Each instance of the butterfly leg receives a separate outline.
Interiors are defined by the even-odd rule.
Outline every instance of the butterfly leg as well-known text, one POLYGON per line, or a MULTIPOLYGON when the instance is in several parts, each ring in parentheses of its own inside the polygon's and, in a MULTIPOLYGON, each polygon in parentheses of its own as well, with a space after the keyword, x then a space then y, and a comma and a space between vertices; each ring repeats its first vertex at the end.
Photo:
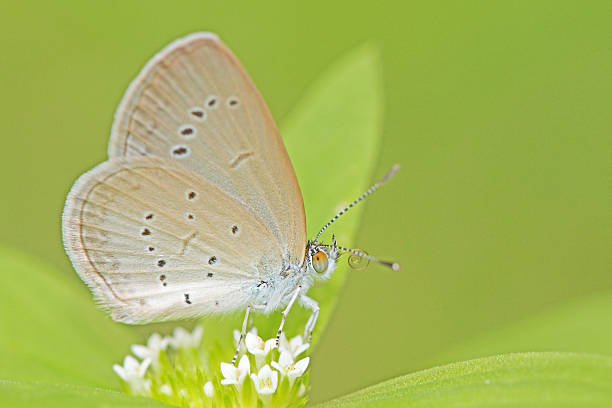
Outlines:
POLYGON ((245 315, 240 336, 235 353, 232 360, 232 365, 234 365, 238 357, 241 345, 246 335, 246 330, 248 322, 249 314, 252 307, 251 305, 248 305, 246 309, 245 315))
POLYGON ((246 310, 241 332, 238 342, 236 351, 232 360, 232 365, 234 365, 237 360, 242 343, 246 336, 246 332, 248 323, 249 315, 251 309, 259 310, 260 309, 265 309, 265 305, 248 305, 246 310))
POLYGON ((311 343, 312 333, 316 324, 319 314, 320 308, 317 302, 311 298, 303 294, 300 299, 301 304, 306 307, 312 310, 312 312, 305 326, 304 333, 304 341, 310 344, 311 343))
POLYGON ((294 303, 297 298, 302 287, 301 286, 301 285, 297 287, 292 296, 284 311, 282 313, 282 318, 281 322, 276 338, 276 345, 278 348, 280 341, 280 337, 285 323, 286 317, 287 315, 294 303))

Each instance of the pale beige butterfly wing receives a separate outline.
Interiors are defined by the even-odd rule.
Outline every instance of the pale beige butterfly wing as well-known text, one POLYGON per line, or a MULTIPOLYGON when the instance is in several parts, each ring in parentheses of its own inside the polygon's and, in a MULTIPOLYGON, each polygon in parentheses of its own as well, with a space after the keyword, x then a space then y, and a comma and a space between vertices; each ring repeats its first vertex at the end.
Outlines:
POLYGON ((232 310, 245 306, 249 290, 268 273, 278 273, 289 264, 302 264, 306 240, 303 202, 294 172, 272 118, 260 95, 234 56, 214 35, 201 33, 174 42, 149 62, 128 90, 117 112, 109 149, 110 160, 85 174, 76 182, 67 199, 63 219, 64 244, 77 272, 90 287, 102 305, 111 310, 115 319, 131 323, 166 320, 232 310))
POLYGON ((195 33, 170 44, 149 62, 130 86, 116 113, 109 148, 109 157, 155 156, 180 162, 240 202, 269 229, 283 249, 283 255, 297 265, 303 262, 306 240, 304 205, 294 171, 275 123, 262 97, 238 60, 216 35, 209 33, 195 33))
POLYGON ((269 231, 239 203, 231 199, 216 186, 202 179, 198 174, 168 161, 152 158, 116 159, 103 163, 79 178, 68 196, 63 225, 65 246, 77 271, 90 288, 101 305, 111 311, 114 319, 130 323, 140 323, 197 316, 209 313, 229 311, 244 307, 242 299, 258 277, 282 268, 281 248, 269 231))

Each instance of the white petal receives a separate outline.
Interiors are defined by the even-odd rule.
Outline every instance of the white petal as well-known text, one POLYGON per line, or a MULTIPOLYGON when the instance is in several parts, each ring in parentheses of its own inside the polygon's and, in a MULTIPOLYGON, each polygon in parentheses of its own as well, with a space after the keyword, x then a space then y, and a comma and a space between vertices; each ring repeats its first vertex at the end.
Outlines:
POLYGON ((275 391, 275 387, 274 389, 266 387, 257 391, 261 395, 273 394, 275 391))
POLYGON ((222 385, 237 385, 238 383, 238 381, 230 379, 222 379, 221 382, 222 385))
POLYGON ((123 365, 126 371, 137 371, 140 364, 135 358, 130 355, 127 355, 124 360, 124 364, 123 365))
POLYGON ((153 356, 152 355, 151 350, 147 347, 139 344, 135 344, 131 346, 131 348, 132 352, 138 357, 142 359, 153 356))
POLYGON ((277 362, 272 360, 271 365, 273 367, 281 373, 281 376, 285 375, 284 374, 284 367, 283 367, 277 362))
POLYGON ((260 354, 262 353, 265 346, 265 344, 259 336, 249 333, 248 332, 245 341, 246 346, 248 351, 252 354, 260 354))
POLYGON ((147 369, 151 363, 151 359, 150 358, 146 358, 139 367, 138 371, 138 375, 141 377, 144 377, 144 373, 145 375, 147 369))
POLYGON ((226 379, 230 379, 236 381, 238 378, 238 369, 234 366, 232 364, 221 362, 220 364, 220 368, 223 375, 226 379))
POLYGON ((126 374, 124 369, 121 365, 115 364, 113 365, 113 369, 119 377, 125 381, 126 381, 126 374))
POLYGON ((174 347, 174 341, 172 336, 170 335, 166 336, 164 336, 163 340, 166 344, 167 346, 174 347))
POLYGON ((298 356, 310 347, 310 344, 306 344, 308 343, 304 344, 303 344, 295 348, 295 349, 293 352, 293 354, 294 358, 298 356))
POLYGON ((274 338, 266 341, 264 345, 264 355, 267 355, 271 350, 276 348, 276 339, 274 338))
POLYGON ((211 381, 207 381, 203 387, 204 394, 208 397, 211 398, 214 396, 214 389, 213 385, 211 381))
POLYGON ((238 380, 239 384, 242 384, 246 376, 249 375, 250 371, 250 363, 248 358, 245 354, 243 356, 239 362, 238 370, 239 372, 238 376, 238 380))
POLYGON ((290 346, 292 350, 296 350, 295 349, 303 344, 303 340, 301 335, 297 335, 290 340, 290 346))
POLYGON ((259 393, 259 385, 258 376, 255 374, 251 374, 250 376, 255 386, 257 392, 259 393))
POLYGON ((294 364, 294 370, 291 370, 295 372, 296 376, 301 376, 306 370, 309 364, 310 357, 307 357, 303 359, 294 364))
POLYGON ((290 365, 294 362, 292 357, 290 353, 288 352, 282 352, 279 357, 279 364, 284 368, 290 365))
POLYGON ((153 333, 149 338, 147 342, 147 345, 149 349, 154 350, 165 350, 167 346, 167 340, 166 338, 162 338, 158 333, 153 333))
POLYGON ((272 385, 272 391, 273 393, 276 389, 278 385, 278 372, 270 370, 271 371, 272 385))
POLYGON ((280 338, 279 347, 279 351, 291 351, 291 347, 289 342, 286 337, 284 332, 282 332, 280 338))
POLYGON ((173 336, 177 339, 183 340, 184 339, 188 336, 189 336, 189 333, 182 327, 176 327, 174 331, 173 332, 173 336))
POLYGON ((243 355, 238 364, 238 368, 240 372, 240 376, 248 375, 250 372, 250 363, 248 357, 245 355, 243 355))
POLYGON ((173 331, 173 335, 168 339, 169 343, 172 347, 176 349, 184 347, 188 340, 190 336, 188 332, 182 327, 178 327, 173 331))
POLYGON ((258 377, 261 379, 267 377, 271 377, 273 373, 277 373, 271 369, 269 365, 266 364, 266 365, 262 367, 258 374, 258 377))

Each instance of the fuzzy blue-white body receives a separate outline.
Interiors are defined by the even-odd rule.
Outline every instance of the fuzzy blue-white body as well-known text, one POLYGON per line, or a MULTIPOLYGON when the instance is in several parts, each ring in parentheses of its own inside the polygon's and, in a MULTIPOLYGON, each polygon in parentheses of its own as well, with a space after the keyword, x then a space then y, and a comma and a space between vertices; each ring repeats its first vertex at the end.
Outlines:
POLYGON ((269 272, 265 274, 257 281, 244 282, 245 288, 245 300, 249 299, 244 306, 261 306, 258 310, 267 314, 286 306, 294 292, 299 286, 301 295, 306 295, 310 287, 317 282, 326 280, 330 278, 337 265, 338 251, 334 246, 322 246, 315 243, 309 242, 307 246, 305 258, 302 265, 289 264, 280 271, 269 272), (328 263, 326 268, 318 273, 313 266, 312 257, 319 252, 324 253, 328 263))

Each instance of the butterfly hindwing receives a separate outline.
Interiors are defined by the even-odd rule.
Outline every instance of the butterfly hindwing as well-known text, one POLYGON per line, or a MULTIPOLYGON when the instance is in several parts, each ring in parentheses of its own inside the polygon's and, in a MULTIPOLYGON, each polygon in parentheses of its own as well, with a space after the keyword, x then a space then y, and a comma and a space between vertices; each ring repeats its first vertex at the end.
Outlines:
POLYGON ((241 308, 248 297, 248 289, 261 274, 282 268, 282 249, 268 230, 238 201, 192 171, 173 162, 156 158, 123 158, 103 163, 84 175, 76 182, 67 199, 63 221, 64 243, 77 272, 90 287, 103 306, 111 311, 116 320, 135 323, 182 318, 241 308), (254 242, 266 242, 265 246, 253 245, 254 242))

